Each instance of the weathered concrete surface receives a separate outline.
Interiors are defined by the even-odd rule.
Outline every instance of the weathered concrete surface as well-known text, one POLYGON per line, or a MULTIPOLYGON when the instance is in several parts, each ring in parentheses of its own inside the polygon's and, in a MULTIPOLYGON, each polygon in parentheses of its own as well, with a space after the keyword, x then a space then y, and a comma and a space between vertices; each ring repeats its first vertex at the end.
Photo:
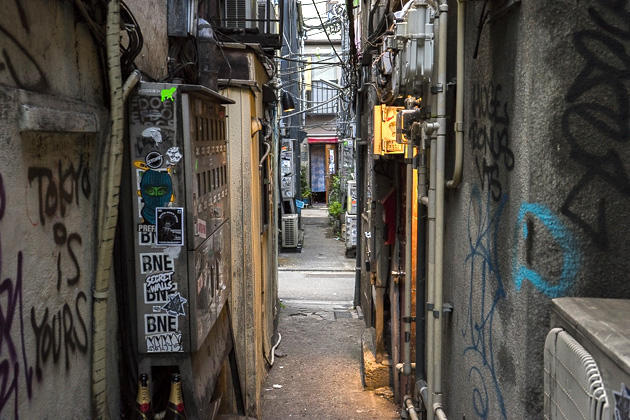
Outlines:
POLYGON ((346 258, 344 243, 335 240, 324 209, 303 209, 307 240, 302 253, 281 253, 279 259, 281 266, 279 273, 279 296, 282 301, 277 330, 282 339, 276 351, 277 356, 262 391, 262 420, 269 420, 293 418, 317 420, 372 419, 398 419, 397 407, 373 392, 363 390, 360 377, 361 341, 364 325, 352 307, 354 288, 354 261, 346 258), (339 270, 346 266, 346 271, 339 270))
MULTIPOLYGON (((472 59, 483 2, 468 2, 466 25, 466 64, 464 134, 464 172, 461 187, 446 192, 444 302, 453 302, 454 312, 445 317, 444 402, 449 417, 465 413, 467 419, 543 419, 543 341, 549 329, 550 299, 563 296, 630 298, 628 277, 630 244, 628 240, 630 192, 628 177, 628 104, 630 88, 627 77, 628 39, 618 28, 627 28, 628 1, 609 3, 601 1, 561 2, 523 1, 490 16, 481 33, 478 58, 472 59)), ((450 10, 456 10, 456 2, 449 2, 450 10)))
POLYGON ((322 205, 315 205, 311 208, 303 209, 301 213, 305 236, 302 252, 282 252, 279 256, 279 270, 312 270, 321 271, 354 270, 356 260, 345 257, 345 243, 341 240, 336 240, 332 230, 326 207, 322 205))

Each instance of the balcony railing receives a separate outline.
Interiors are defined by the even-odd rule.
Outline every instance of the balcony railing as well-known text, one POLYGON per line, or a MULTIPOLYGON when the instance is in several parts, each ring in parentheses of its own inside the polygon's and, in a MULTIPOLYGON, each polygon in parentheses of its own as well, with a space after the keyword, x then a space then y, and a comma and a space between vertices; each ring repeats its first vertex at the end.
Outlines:
POLYGON ((326 84, 322 80, 318 81, 312 81, 310 93, 308 100, 311 101, 308 108, 312 108, 309 114, 314 115, 319 115, 336 114, 338 109, 338 99, 335 98, 339 93, 338 89, 336 89, 326 84))
POLYGON ((272 0, 225 0, 224 17, 217 19, 212 19, 212 23, 215 28, 219 40, 225 42, 238 42, 259 44, 264 48, 280 49, 282 45, 282 34, 283 2, 279 0, 276 13, 276 6, 272 0))

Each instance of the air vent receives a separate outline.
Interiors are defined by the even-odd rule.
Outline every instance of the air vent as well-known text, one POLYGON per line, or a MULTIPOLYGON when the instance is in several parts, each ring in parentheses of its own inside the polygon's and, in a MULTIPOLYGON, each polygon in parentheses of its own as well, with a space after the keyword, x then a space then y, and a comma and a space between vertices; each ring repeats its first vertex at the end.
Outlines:
POLYGON ((290 214, 282 216, 282 244, 283 248, 296 248, 298 245, 299 234, 298 223, 298 214, 290 214))

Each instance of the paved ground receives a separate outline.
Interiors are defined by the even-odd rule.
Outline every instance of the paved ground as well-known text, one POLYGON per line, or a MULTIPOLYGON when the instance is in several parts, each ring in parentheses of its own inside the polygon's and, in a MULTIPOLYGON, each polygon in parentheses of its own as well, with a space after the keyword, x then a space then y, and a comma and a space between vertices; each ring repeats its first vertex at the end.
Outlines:
POLYGON ((282 336, 275 361, 263 389, 262 419, 360 420, 399 419, 396 407, 384 398, 363 390, 360 379, 361 335, 365 325, 352 307, 355 280, 354 271, 355 261, 345 257, 345 246, 343 242, 335 240, 324 208, 303 209, 306 238, 302 253, 280 253, 279 295, 283 305, 279 315, 278 331, 282 336))
POLYGON ((345 257, 345 242, 335 238, 327 212, 326 207, 317 205, 312 208, 302 210, 302 220, 305 227, 305 237, 302 252, 281 252, 279 256, 279 270, 295 270, 342 271, 347 270, 354 271, 356 260, 345 257))

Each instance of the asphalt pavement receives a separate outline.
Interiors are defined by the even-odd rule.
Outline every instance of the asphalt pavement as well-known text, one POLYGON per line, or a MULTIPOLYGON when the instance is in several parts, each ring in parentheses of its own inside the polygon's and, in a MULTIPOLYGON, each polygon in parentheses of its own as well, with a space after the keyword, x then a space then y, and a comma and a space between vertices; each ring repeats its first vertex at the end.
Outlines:
POLYGON ((262 420, 290 419, 335 420, 399 419, 397 407, 384 397, 363 389, 360 378, 361 336, 365 326, 353 306, 355 275, 355 260, 345 257, 345 243, 335 237, 325 206, 301 210, 305 237, 302 252, 280 252, 279 257, 279 297, 281 301, 278 323, 278 332, 282 338, 276 350, 274 362, 262 391, 262 420))

